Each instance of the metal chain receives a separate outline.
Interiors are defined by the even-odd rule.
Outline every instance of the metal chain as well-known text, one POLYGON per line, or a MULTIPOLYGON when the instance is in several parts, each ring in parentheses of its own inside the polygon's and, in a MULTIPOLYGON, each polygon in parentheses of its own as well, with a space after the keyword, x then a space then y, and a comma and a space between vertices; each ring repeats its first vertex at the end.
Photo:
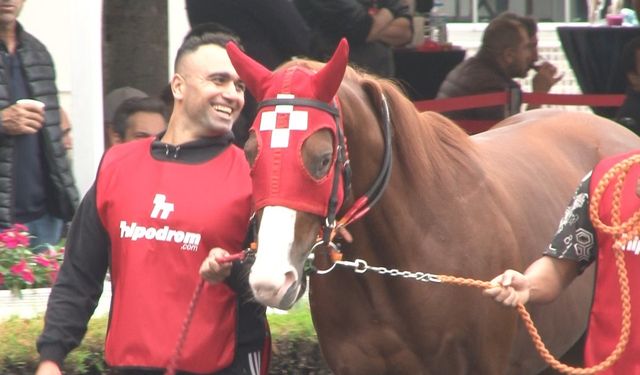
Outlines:
MULTIPOLYGON (((421 272, 402 271, 394 268, 390 269, 385 267, 377 266, 369 266, 365 260, 357 259, 354 261, 336 261, 335 264, 345 267, 354 269, 354 272, 362 274, 368 271, 372 271, 381 275, 389 275, 389 276, 406 278, 424 282, 430 282, 441 283, 442 281, 437 275, 421 272)), ((333 269, 333 267, 327 271, 328 272, 333 269)))

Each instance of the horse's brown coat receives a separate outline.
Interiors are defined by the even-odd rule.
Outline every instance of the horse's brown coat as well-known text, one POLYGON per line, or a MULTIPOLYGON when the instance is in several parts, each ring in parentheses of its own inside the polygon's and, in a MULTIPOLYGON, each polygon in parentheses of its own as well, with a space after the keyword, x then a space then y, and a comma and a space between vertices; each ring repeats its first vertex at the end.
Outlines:
MULTIPOLYGON (((390 183, 382 198, 370 213, 349 228, 355 240, 343 250, 345 260, 364 259, 371 265, 488 280, 507 268, 522 270, 541 254, 553 235, 564 209, 581 178, 603 157, 640 147, 640 139, 624 128, 596 115, 550 110, 531 111, 509 118, 492 130, 470 137, 448 119, 434 112, 418 113, 410 101, 391 83, 348 69, 338 93, 353 172, 353 195, 357 197, 369 188, 381 165, 383 144, 380 126, 381 94, 388 98, 393 126, 393 165, 390 183)), ((535 374, 544 367, 515 311, 500 306, 482 295, 479 289, 421 282, 370 273, 359 275, 347 270, 336 269, 329 274, 311 276, 310 302, 313 318, 323 352, 332 370, 339 375, 384 374, 535 374)), ((593 273, 588 269, 555 303, 530 309, 532 316, 546 344, 556 356, 566 352, 584 332, 592 291, 593 273)), ((320 218, 310 220, 297 224, 294 248, 304 252, 312 244, 320 224, 320 218)), ((288 64, 309 64, 317 68, 313 62, 298 61, 288 64)), ((301 253, 291 257, 302 261, 301 253)))

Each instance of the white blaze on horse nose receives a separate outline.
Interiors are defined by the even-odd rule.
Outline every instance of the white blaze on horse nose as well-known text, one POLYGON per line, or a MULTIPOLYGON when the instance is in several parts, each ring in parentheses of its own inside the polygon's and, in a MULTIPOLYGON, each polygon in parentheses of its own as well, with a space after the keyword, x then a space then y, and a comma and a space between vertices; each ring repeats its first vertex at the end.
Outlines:
POLYGON ((296 212, 288 208, 277 206, 267 206, 263 210, 258 236, 258 249, 256 259, 251 271, 249 281, 256 298, 261 302, 272 306, 277 305, 289 289, 297 284, 297 273, 290 260, 290 253, 293 244, 296 212))

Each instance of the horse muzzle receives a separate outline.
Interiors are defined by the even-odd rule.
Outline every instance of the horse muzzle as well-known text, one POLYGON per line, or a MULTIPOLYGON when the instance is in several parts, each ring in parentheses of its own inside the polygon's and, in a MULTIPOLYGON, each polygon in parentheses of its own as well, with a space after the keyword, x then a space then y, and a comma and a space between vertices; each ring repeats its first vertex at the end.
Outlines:
POLYGON ((253 293, 256 300, 264 305, 280 309, 287 310, 291 308, 297 300, 299 295, 305 290, 301 287, 305 284, 300 279, 300 272, 292 268, 283 273, 271 272, 257 272, 253 269, 249 277, 249 282, 253 293))

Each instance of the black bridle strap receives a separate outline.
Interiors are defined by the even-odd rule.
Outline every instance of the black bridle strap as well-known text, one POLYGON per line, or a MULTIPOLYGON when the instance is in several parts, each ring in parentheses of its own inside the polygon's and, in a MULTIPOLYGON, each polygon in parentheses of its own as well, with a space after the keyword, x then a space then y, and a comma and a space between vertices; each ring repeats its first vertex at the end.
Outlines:
POLYGON ((384 140, 384 152, 382 165, 379 173, 369 190, 354 203, 340 220, 339 226, 343 227, 365 215, 370 209, 381 197, 388 184, 391 175, 392 157, 392 130, 390 114, 388 104, 386 98, 382 93, 381 97, 382 101, 382 116, 383 124, 382 129, 384 140))
POLYGON ((259 110, 263 107, 270 106, 287 105, 298 106, 313 107, 322 110, 331 114, 335 117, 339 117, 339 113, 338 109, 334 106, 322 101, 312 99, 302 98, 278 98, 272 99, 265 100, 257 104, 257 110, 259 110))

